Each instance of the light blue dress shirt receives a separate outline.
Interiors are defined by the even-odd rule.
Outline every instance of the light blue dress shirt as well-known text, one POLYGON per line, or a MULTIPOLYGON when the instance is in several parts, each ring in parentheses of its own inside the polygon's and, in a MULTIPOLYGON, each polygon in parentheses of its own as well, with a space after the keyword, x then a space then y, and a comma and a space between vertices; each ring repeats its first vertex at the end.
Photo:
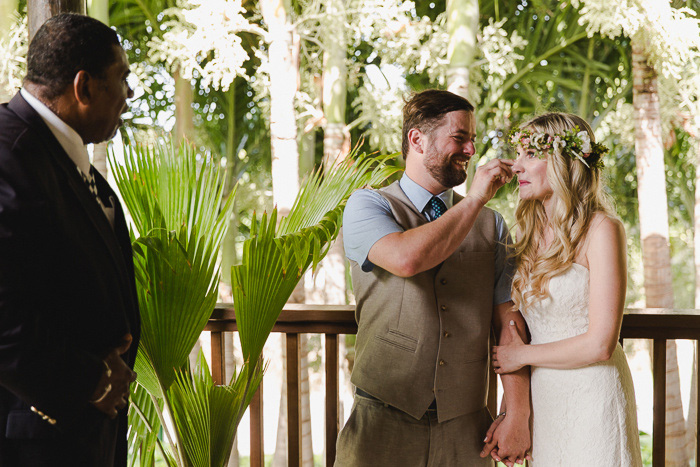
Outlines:
MULTIPOLYGON (((389 202, 374 190, 362 189, 353 193, 347 203, 343 218, 343 239, 346 256, 361 265, 363 271, 370 272, 374 266, 368 259, 369 251, 376 242, 388 234, 405 231, 394 219, 389 202)), ((496 232, 495 271, 494 305, 509 301, 513 272, 513 263, 507 259, 505 244, 510 241, 507 227, 502 216, 495 212, 496 232)), ((433 195, 404 174, 399 183, 401 188, 413 205, 429 219, 432 209, 428 204, 433 195)), ((449 210, 453 205, 453 190, 449 189, 437 195, 443 201, 449 210)))

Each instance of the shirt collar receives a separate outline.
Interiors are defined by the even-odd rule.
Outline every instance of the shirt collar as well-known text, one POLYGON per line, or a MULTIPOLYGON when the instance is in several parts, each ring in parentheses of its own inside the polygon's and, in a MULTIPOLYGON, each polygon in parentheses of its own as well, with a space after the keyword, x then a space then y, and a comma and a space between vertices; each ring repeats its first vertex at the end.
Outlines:
POLYGON ((20 90, 22 96, 27 102, 39 115, 46 124, 61 146, 82 173, 88 174, 90 170, 90 163, 88 153, 85 145, 82 139, 78 133, 61 119, 43 103, 24 88, 20 90))
MULTIPOLYGON (((418 211, 422 213, 430 200, 434 195, 414 181, 404 172, 399 184, 406 195, 418 211)), ((445 204, 448 210, 453 204, 453 189, 449 189, 437 195, 445 204)))

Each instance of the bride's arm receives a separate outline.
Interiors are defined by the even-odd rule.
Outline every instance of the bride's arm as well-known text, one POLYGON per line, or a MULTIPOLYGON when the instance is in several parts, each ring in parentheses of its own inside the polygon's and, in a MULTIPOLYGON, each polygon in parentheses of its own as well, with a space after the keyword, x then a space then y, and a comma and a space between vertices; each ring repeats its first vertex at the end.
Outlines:
POLYGON ((576 368, 610 359, 617 344, 623 315, 626 287, 626 253, 624 229, 620 221, 607 217, 591 233, 586 255, 589 265, 589 296, 589 327, 587 332, 577 336, 546 344, 526 345, 518 337, 517 331, 512 331, 513 341, 509 345, 493 347, 494 365, 498 374, 513 372, 527 365, 560 369, 576 368))
MULTIPOLYGON (((515 462, 525 459, 530 448, 530 432, 529 428, 530 406, 530 373, 529 368, 523 368, 518 371, 508 374, 501 375, 504 393, 501 413, 494 422, 486 434, 485 443, 480 456, 485 457, 490 454, 496 460, 511 465, 515 462), (507 415, 505 412, 506 400, 508 406, 507 415)), ((526 326, 520 312, 511 312, 513 305, 511 301, 494 306, 493 317, 493 326, 499 344, 506 344, 514 340, 509 327, 516 328, 520 331, 518 338, 521 342, 526 335, 526 326), (513 326, 508 325, 509 321, 515 322, 513 326)))

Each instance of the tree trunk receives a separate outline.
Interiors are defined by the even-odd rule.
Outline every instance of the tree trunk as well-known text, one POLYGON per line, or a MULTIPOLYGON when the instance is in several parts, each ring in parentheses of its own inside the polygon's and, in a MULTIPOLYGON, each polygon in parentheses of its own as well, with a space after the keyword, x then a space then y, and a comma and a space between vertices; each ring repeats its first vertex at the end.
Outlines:
POLYGON ((324 167, 329 167, 346 156, 349 151, 349 141, 346 137, 345 122, 347 91, 347 70, 346 63, 347 47, 345 29, 345 9, 343 0, 327 0, 326 5, 327 21, 326 26, 325 43, 326 47, 323 58, 324 65, 323 76, 323 108, 326 124, 324 135, 324 167))
POLYGON ((27 0, 27 8, 28 24, 29 40, 31 40, 36 32, 46 20, 61 13, 77 13, 86 14, 86 5, 85 0, 27 0))
MULTIPOLYGON (((103 177, 108 178, 107 157, 107 152, 108 142, 103 142, 93 145, 93 159, 92 164, 95 168, 103 177)), ((109 19, 109 4, 108 0, 88 0, 88 14, 92 17, 108 25, 110 24, 109 19)))
MULTIPOLYGON (((449 38, 447 53, 447 59, 449 63, 447 71, 447 83, 449 91, 468 99, 470 78, 469 73, 469 67, 472 63, 477 52, 477 35, 479 20, 479 5, 478 0, 447 0, 446 10, 447 16, 447 26, 449 38)), ((468 185, 473 177, 475 170, 475 160, 468 167, 468 177, 466 183, 454 188, 459 193, 465 196, 468 185)))
POLYGON ((287 427, 288 423, 287 416, 287 400, 288 394, 286 380, 287 367, 286 348, 286 340, 280 338, 282 362, 282 386, 280 396, 278 422, 274 455, 271 463, 271 467, 287 467, 287 452, 288 434, 287 427))
MULTIPOLYGON (((693 218, 694 224, 694 250, 695 284, 696 284, 694 305, 696 309, 700 308, 700 144, 696 150, 696 155, 697 159, 696 164, 695 193, 694 214, 693 218)), ((697 376, 700 369, 700 363, 698 360, 698 345, 695 341, 695 353, 694 362, 691 379, 691 389, 686 428, 688 437, 689 451, 689 457, 692 458, 697 451, 696 446, 698 440, 695 434, 698 428, 697 409, 697 376)), ((696 138, 700 141, 700 127, 696 129, 696 138)), ((700 459, 695 459, 696 467, 700 461, 700 459)))
POLYGON ((173 137, 177 145, 184 139, 192 141, 193 137, 193 108, 192 110, 193 94, 192 85, 190 81, 181 77, 179 69, 175 68, 172 73, 175 84, 175 125, 173 131, 173 137))
MULTIPOLYGON (((242 360, 236 357, 241 354, 235 351, 235 342, 234 333, 230 332, 225 332, 223 335, 224 342, 223 342, 225 353, 225 365, 224 382, 228 384, 238 368, 242 365, 242 360)), ((236 436, 233 441, 233 445, 227 466, 228 467, 239 467, 239 462, 238 439, 236 436)))
POLYGON ((287 215, 299 189, 299 159, 297 139, 297 125, 294 101, 299 81, 299 68, 298 55, 299 39, 289 20, 290 5, 289 0, 262 0, 260 4, 264 20, 267 25, 270 39, 269 47, 270 77, 270 130, 271 138, 273 198, 280 215, 287 215))
MULTIPOLYGON (((633 41, 633 96, 635 127, 635 145, 638 187, 640 230, 642 245, 646 307, 673 308, 673 291, 670 258, 669 231, 664 162, 656 71, 646 62, 646 57, 640 45, 633 41)), ((667 466, 688 466, 685 425, 680 394, 680 386, 675 341, 668 341, 667 351, 666 418, 666 457, 665 461, 667 466)))
MULTIPOLYGON (((235 106, 235 87, 233 84, 227 93, 228 101, 228 122, 226 146, 226 169, 224 193, 224 200, 228 197, 236 183, 238 155, 236 149, 235 106)), ((238 235, 238 211, 236 207, 236 200, 235 197, 233 201, 234 205, 226 235, 223 240, 222 251, 222 282, 231 285, 231 267, 237 264, 236 242, 235 241, 238 235)))
MULTIPOLYGON (((324 147, 323 166, 327 170, 348 155, 350 148, 350 140, 345 121, 347 93, 347 69, 346 65, 347 45, 345 30, 346 14, 342 0, 328 0, 326 10, 329 18, 325 26, 326 48, 324 55, 323 86, 323 110, 326 121, 324 132, 324 147)), ((341 235, 333 244, 329 252, 320 264, 315 275, 307 273, 307 303, 326 304, 346 304, 345 275, 345 257, 341 235)))

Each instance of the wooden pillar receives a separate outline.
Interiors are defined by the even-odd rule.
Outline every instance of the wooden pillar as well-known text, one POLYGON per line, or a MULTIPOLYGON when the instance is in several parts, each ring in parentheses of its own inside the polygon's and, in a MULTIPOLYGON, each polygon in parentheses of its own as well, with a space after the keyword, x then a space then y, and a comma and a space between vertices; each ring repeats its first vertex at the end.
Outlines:
POLYGON ((52 17, 62 13, 75 13, 86 14, 86 4, 85 0, 27 0, 27 8, 29 39, 31 40, 36 32, 45 21, 52 17))

